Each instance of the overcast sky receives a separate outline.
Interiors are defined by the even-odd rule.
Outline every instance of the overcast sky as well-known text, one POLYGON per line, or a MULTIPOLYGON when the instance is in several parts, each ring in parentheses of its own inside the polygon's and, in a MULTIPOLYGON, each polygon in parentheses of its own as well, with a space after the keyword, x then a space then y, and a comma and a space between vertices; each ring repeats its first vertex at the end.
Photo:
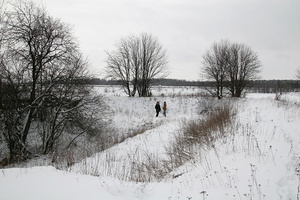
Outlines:
POLYGON ((192 80, 202 80, 200 73, 202 56, 206 50, 210 49, 213 43, 225 39, 234 42, 244 43, 249 46, 257 53, 262 64, 261 79, 295 79, 296 68, 300 68, 300 0, 33 0, 38 3, 42 3, 53 17, 59 18, 73 27, 74 34, 78 39, 82 52, 89 59, 93 72, 103 78, 103 70, 106 65, 106 51, 114 50, 114 46, 121 38, 132 34, 137 35, 143 32, 149 33, 157 37, 159 41, 168 53, 170 74, 169 78, 192 80))

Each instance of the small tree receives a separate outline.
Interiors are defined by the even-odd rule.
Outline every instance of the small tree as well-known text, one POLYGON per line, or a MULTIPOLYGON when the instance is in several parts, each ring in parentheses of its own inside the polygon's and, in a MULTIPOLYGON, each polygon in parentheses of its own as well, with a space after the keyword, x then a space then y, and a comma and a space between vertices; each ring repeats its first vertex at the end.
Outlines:
POLYGON ((117 49, 111 52, 107 52, 108 57, 106 70, 107 76, 120 82, 126 94, 130 96, 135 96, 136 92, 138 92, 139 96, 149 96, 151 87, 155 78, 163 78, 167 76, 167 59, 166 52, 156 38, 149 34, 143 33, 139 37, 135 36, 131 36, 121 39, 116 45, 117 49))

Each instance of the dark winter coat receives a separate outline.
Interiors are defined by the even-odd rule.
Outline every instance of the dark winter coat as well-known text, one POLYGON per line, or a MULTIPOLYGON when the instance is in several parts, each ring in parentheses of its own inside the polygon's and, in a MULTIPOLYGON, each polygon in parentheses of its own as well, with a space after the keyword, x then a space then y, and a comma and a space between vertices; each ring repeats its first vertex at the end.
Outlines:
POLYGON ((160 104, 156 104, 155 107, 156 111, 158 112, 162 111, 161 110, 160 104))

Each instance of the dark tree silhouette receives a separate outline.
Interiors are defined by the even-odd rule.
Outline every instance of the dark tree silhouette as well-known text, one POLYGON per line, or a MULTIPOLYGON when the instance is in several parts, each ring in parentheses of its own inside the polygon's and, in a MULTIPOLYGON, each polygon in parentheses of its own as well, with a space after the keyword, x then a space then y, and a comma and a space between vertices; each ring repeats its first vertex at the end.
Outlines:
POLYGON ((46 154, 51 152, 63 134, 67 132, 76 135, 82 135, 83 133, 92 132, 98 119, 93 113, 97 109, 96 105, 99 105, 99 97, 92 98, 89 94, 92 88, 77 81, 91 77, 87 71, 88 63, 83 59, 76 42, 71 33, 70 27, 57 19, 52 18, 44 9, 39 7, 31 1, 16 1, 5 15, 5 17, 1 24, 1 32, 3 31, 5 39, 1 47, 1 66, 0 70, 1 108, 0 110, 2 118, 0 125, 5 128, 0 130, 0 134, 4 137, 10 152, 9 162, 22 160, 28 158, 31 154, 40 152, 46 154), (32 134, 38 134, 41 139, 41 146, 34 153, 28 146, 28 136, 32 134), (84 118, 88 118, 85 124, 79 123, 85 121, 84 118))
POLYGON ((202 56, 203 60, 202 65, 203 63, 203 72, 205 75, 207 79, 215 81, 216 95, 217 96, 221 98, 223 95, 223 90, 225 86, 226 76, 226 69, 228 68, 229 60, 229 53, 228 55, 229 47, 229 42, 227 41, 222 41, 218 43, 214 43, 210 50, 209 50, 202 56))
POLYGON ((231 43, 228 41, 220 41, 222 42, 216 43, 212 46, 211 50, 207 51, 203 56, 203 72, 208 79, 215 81, 216 93, 217 96, 222 97, 223 93, 223 88, 226 87, 230 92, 232 97, 240 97, 244 89, 250 80, 254 80, 260 72, 261 65, 257 54, 249 47, 244 44, 235 43, 231 43))
POLYGON ((137 91, 139 96, 149 96, 151 88, 156 78, 163 78, 167 76, 167 59, 166 52, 156 38, 149 34, 144 33, 139 36, 132 36, 126 37, 120 40, 116 45, 116 50, 111 52, 107 52, 108 57, 107 62, 106 72, 108 77, 118 81, 123 87, 125 92, 130 96, 135 96, 137 91))

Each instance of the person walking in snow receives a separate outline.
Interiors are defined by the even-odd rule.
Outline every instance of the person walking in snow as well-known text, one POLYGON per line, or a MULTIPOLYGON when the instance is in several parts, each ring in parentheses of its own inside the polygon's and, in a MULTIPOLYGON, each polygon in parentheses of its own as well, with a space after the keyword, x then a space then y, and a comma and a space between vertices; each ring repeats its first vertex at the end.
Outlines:
POLYGON ((156 113, 156 117, 158 117, 159 113, 161 110, 160 104, 159 101, 158 101, 155 106, 156 113))
POLYGON ((163 108, 163 114, 166 118, 166 115, 167 105, 165 101, 164 102, 162 110, 163 108))

